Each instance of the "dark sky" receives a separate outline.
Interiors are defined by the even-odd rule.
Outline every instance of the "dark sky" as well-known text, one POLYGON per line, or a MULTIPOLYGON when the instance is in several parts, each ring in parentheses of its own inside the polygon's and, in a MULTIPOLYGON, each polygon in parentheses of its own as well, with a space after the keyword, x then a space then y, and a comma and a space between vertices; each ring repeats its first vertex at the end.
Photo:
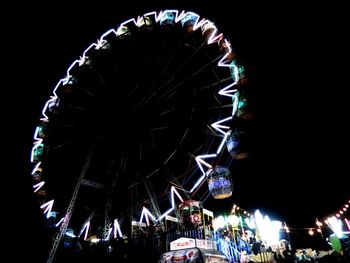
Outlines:
POLYGON ((346 25, 341 13, 343 7, 314 6, 307 7, 301 4, 279 6, 233 3, 228 9, 224 4, 216 5, 191 1, 186 5, 178 1, 168 1, 169 4, 143 1, 141 5, 133 5, 122 8, 113 5, 73 7, 58 0, 50 6, 24 6, 21 11, 16 11, 12 21, 16 21, 15 29, 11 32, 17 60, 11 70, 15 75, 11 84, 15 91, 13 100, 22 113, 16 121, 20 128, 16 130, 19 148, 18 174, 23 182, 21 188, 28 198, 29 176, 24 172, 29 170, 29 155, 33 131, 40 115, 40 111, 58 80, 64 75, 68 66, 81 55, 84 49, 104 32, 128 18, 164 7, 191 10, 213 20, 231 41, 235 50, 255 77, 256 89, 254 94, 257 105, 256 154, 248 161, 241 164, 238 178, 234 177, 235 191, 231 200, 251 212, 258 208, 298 228, 313 226, 315 217, 321 218, 339 209, 349 198, 349 173, 348 166, 349 130, 347 122, 349 112, 346 91, 348 86, 349 56, 346 25))

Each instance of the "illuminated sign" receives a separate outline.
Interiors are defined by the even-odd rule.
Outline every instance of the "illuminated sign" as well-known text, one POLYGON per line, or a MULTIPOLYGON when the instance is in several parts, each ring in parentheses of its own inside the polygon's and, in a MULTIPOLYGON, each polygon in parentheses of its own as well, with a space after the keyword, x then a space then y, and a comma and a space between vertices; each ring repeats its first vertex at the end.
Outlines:
POLYGON ((180 249, 191 248, 196 247, 195 243, 195 239, 189 238, 180 238, 174 241, 170 242, 170 250, 176 250, 180 249))

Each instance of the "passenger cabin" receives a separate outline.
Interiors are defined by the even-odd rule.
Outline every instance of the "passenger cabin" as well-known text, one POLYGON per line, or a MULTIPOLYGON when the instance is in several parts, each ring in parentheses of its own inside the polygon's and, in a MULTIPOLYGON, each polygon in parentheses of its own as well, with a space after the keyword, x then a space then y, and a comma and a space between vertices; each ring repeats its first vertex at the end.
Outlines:
POLYGON ((182 202, 179 206, 179 221, 181 225, 185 228, 194 228, 200 226, 202 223, 202 206, 201 202, 193 200, 189 200, 182 202))
POLYGON ((232 194, 233 188, 232 183, 231 174, 228 168, 219 166, 216 166, 216 167, 209 169, 206 174, 207 174, 207 178, 208 186, 210 192, 215 199, 223 199, 231 196, 232 194))

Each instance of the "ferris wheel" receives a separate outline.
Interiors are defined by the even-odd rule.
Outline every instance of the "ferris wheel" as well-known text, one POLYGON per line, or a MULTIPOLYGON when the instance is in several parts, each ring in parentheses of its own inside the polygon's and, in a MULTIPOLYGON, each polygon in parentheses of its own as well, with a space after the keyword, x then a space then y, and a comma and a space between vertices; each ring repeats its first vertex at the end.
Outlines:
POLYGON ((45 215, 55 228, 57 234, 49 260, 53 257, 63 235, 81 236, 85 239, 93 236, 100 239, 121 238, 125 224, 133 220, 140 222, 159 222, 175 210, 175 200, 195 199, 201 201, 212 195, 216 200, 232 196, 233 184, 229 168, 234 160, 246 157, 246 153, 242 147, 240 121, 248 116, 246 99, 244 91, 245 73, 229 42, 213 22, 191 11, 165 10, 158 12, 150 12, 123 22, 116 28, 110 29, 86 49, 80 57, 71 64, 65 75, 54 88, 52 95, 44 105, 40 122, 34 133, 34 142, 31 155, 33 187, 45 215))

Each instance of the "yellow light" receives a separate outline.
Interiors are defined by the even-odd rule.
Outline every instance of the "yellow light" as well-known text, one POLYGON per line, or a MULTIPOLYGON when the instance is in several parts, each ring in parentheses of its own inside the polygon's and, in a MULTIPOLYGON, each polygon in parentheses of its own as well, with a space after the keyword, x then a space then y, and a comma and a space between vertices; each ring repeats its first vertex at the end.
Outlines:
POLYGON ((216 217, 213 221, 213 226, 214 230, 218 230, 218 229, 226 227, 225 226, 225 221, 224 217, 220 215, 221 216, 216 217))
POLYGON ((240 220, 239 217, 238 217, 235 215, 229 215, 227 219, 227 222, 233 226, 238 226, 240 220))

